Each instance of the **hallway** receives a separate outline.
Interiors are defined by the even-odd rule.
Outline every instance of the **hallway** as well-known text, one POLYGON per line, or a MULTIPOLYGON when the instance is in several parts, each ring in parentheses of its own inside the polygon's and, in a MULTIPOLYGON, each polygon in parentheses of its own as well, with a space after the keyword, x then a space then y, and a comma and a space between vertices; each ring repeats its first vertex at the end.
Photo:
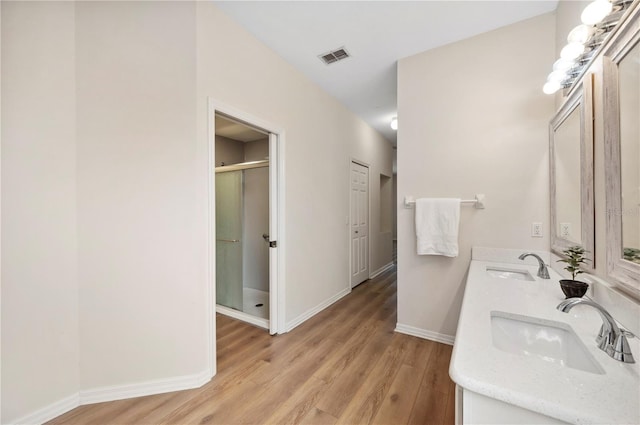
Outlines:
POLYGON ((393 332, 396 321, 396 274, 394 269, 356 287, 352 293, 289 333, 273 337, 263 330, 221 315, 217 315, 218 373, 211 382, 197 389, 92 405, 82 406, 54 420, 50 424, 333 424, 454 424, 454 385, 447 374, 452 347, 426 340, 393 332))

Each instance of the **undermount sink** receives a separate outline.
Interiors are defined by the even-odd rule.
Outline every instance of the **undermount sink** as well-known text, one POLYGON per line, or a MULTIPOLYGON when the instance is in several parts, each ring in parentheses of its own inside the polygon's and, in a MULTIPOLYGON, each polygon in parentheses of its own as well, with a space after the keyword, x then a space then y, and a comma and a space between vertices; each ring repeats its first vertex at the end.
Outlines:
POLYGON ((498 311, 491 311, 491 322, 492 340, 494 347, 506 352, 536 358, 551 363, 596 374, 604 374, 604 370, 596 361, 570 326, 564 323, 498 311))
POLYGON ((527 281, 536 281, 527 270, 507 268, 499 267, 487 266, 486 271, 488 275, 495 278, 508 279, 513 279, 527 281))

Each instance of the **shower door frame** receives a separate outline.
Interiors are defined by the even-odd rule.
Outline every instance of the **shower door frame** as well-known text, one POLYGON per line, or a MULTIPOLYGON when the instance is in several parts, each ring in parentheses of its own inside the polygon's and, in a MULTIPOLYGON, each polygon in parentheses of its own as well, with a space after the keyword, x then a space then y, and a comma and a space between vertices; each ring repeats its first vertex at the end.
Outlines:
POLYGON ((216 330, 215 319, 216 299, 215 274, 216 270, 215 251, 215 114, 219 113, 269 133, 269 203, 270 239, 277 242, 277 247, 270 248, 269 259, 270 334, 282 333, 286 332, 285 317, 285 277, 283 272, 285 268, 284 241, 285 229, 284 152, 285 130, 279 126, 209 97, 208 102, 208 231, 208 273, 207 298, 208 360, 211 377, 216 374, 216 330))

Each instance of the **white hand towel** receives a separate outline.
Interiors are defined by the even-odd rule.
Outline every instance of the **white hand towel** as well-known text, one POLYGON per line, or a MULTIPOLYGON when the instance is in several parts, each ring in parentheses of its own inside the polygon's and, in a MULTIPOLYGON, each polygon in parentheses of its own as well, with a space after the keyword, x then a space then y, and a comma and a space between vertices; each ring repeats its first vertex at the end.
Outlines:
POLYGON ((416 200, 415 209, 416 230, 417 242, 417 255, 441 255, 449 257, 457 257, 458 253, 458 234, 460 211, 460 199, 442 198, 421 198, 416 200))

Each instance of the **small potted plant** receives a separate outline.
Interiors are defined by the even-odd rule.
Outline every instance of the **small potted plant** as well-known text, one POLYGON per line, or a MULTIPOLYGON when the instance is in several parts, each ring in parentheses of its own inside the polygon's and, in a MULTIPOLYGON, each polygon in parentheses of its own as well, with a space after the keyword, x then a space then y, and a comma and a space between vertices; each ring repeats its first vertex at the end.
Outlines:
POLYGON ((579 274, 584 273, 580 268, 582 264, 586 264, 587 260, 585 256, 586 250, 580 246, 573 246, 563 251, 564 256, 566 257, 557 261, 567 263, 567 266, 563 268, 572 274, 572 279, 564 279, 560 280, 561 289, 566 296, 566 298, 581 297, 586 293, 589 285, 586 283, 581 281, 577 281, 576 278, 579 274))

